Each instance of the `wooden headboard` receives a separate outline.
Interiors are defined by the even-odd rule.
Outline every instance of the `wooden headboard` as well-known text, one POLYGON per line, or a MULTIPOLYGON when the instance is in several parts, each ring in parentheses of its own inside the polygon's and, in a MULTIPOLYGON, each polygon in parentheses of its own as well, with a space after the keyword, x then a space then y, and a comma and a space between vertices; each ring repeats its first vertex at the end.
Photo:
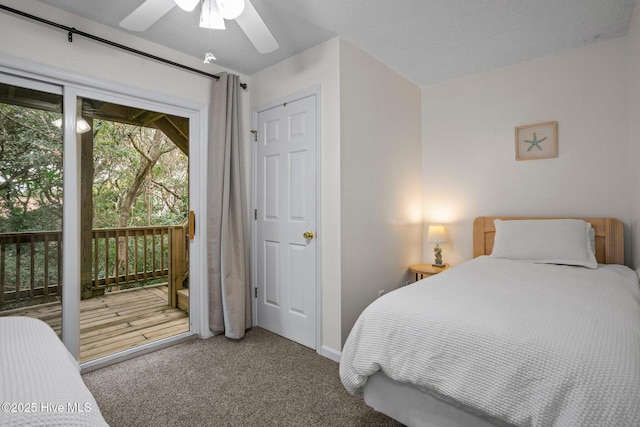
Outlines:
MULTIPOLYGON (((624 253, 623 222, 614 218, 573 218, 576 219, 581 219, 592 224, 595 231, 596 242, 596 258, 599 264, 624 264, 624 253)), ((473 229, 473 257, 491 254, 493 247, 495 232, 494 219, 511 220, 542 219, 559 219, 561 218, 543 217, 478 217, 474 220, 473 229)))

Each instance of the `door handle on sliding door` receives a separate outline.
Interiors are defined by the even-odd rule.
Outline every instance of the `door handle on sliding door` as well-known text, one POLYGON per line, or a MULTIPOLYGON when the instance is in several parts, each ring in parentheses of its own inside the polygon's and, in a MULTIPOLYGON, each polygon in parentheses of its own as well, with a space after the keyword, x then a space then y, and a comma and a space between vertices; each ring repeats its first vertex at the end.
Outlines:
POLYGON ((194 211, 189 211, 189 239, 193 241, 195 234, 195 215, 194 211))

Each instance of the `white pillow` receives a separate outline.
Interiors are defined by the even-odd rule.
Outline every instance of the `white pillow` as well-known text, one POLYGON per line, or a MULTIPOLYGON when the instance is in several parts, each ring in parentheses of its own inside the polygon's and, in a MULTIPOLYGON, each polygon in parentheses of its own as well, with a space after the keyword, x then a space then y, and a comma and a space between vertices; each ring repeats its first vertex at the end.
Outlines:
POLYGON ((544 263, 583 266, 596 269, 598 265, 591 246, 590 231, 592 225, 582 220, 568 219, 532 220, 504 220, 495 219, 494 224, 496 230, 493 249, 491 256, 501 258, 531 261, 537 263, 544 263))

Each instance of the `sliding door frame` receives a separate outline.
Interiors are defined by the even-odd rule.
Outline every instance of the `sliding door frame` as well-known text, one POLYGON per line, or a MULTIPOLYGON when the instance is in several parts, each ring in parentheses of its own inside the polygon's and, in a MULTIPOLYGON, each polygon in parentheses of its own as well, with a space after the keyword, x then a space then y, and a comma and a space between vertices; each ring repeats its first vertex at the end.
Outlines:
POLYGON ((80 137, 76 131, 76 119, 77 113, 76 90, 69 86, 63 86, 63 194, 64 198, 63 207, 63 232, 62 237, 63 247, 62 336, 62 341, 75 359, 79 361, 80 319, 80 251, 80 204, 80 137))
MULTIPOLYGON (((77 99, 85 97, 189 118, 189 209, 195 212, 202 222, 206 216, 205 194, 206 190, 206 143, 208 106, 136 88, 97 79, 17 58, 0 55, 0 73, 14 78, 31 80, 38 84, 62 87, 64 118, 63 190, 65 199, 63 207, 63 282, 66 289, 63 293, 62 336, 63 342, 72 355, 77 359, 79 355, 80 327, 80 257, 80 140, 75 131, 76 127, 77 99)), ((206 227, 200 225, 194 238, 189 244, 190 310, 190 332, 184 333, 81 364, 82 371, 93 369, 190 338, 195 334, 205 338, 211 336, 208 326, 207 301, 206 227)))

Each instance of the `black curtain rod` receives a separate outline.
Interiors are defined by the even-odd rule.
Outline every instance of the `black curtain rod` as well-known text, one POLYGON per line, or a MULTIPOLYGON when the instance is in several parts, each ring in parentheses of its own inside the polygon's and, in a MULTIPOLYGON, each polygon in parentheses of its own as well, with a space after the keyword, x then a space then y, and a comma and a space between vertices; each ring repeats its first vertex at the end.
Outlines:
MULTIPOLYGON (((129 47, 79 30, 75 28, 56 23, 0 4, 0 8, 7 11, 35 21, 67 31, 68 35, 68 41, 73 42, 73 35, 76 34, 104 44, 151 59, 164 63, 192 72, 218 80, 220 76, 212 74, 190 67, 129 47)), ((247 88, 247 83, 240 83, 241 87, 246 90, 247 88)))

